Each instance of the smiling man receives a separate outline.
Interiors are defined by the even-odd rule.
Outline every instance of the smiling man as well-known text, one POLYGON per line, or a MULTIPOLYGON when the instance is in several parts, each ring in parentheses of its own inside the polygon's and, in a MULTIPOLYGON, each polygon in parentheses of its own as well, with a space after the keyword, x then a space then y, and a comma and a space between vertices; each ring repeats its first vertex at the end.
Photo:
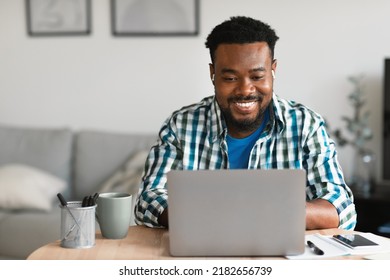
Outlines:
POLYGON ((353 229, 356 224, 356 214, 351 191, 344 181, 342 171, 338 162, 334 142, 327 134, 322 117, 302 104, 280 98, 273 90, 277 62, 274 58, 274 48, 278 37, 268 24, 248 17, 233 17, 214 28, 207 38, 206 47, 210 49, 211 62, 209 66, 211 81, 214 85, 215 95, 204 98, 199 103, 184 107, 172 114, 162 125, 157 143, 152 147, 146 162, 144 175, 135 211, 136 223, 154 227, 168 227, 168 195, 166 185, 166 173, 173 169, 193 170, 210 169, 305 169, 307 174, 306 199, 306 229, 336 228, 353 229))

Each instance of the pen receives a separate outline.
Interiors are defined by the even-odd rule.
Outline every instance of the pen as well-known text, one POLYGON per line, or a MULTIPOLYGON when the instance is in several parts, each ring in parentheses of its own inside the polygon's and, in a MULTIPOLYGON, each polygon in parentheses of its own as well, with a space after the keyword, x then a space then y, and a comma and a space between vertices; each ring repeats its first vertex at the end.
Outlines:
POLYGON ((77 225, 83 235, 83 232, 81 231, 81 227, 80 225, 73 214, 68 207, 68 204, 64 197, 63 197, 61 193, 58 193, 57 196, 60 201, 62 206, 66 209, 72 218, 75 223, 65 236, 63 239, 63 240, 67 239, 67 238, 69 235, 74 229, 76 225, 77 225))
POLYGON ((324 253, 323 251, 312 242, 311 241, 307 241, 307 246, 308 244, 309 248, 311 248, 316 255, 323 255, 324 253))
POLYGON ((93 195, 89 196, 85 196, 83 199, 82 203, 82 207, 94 206, 95 205, 97 200, 99 196, 99 193, 96 193, 92 196, 93 195))
POLYGON ((74 221, 81 230, 81 228, 79 224, 73 214, 68 207, 68 203, 67 202, 64 198, 61 193, 58 193, 57 196, 58 197, 60 201, 62 206, 66 209, 71 216, 74 221))

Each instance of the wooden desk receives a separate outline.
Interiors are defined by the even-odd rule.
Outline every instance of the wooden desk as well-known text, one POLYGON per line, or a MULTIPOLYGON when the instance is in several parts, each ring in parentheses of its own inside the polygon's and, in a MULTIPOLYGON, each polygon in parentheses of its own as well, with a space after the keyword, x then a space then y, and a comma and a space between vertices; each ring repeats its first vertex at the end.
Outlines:
MULTIPOLYGON (((154 229, 141 226, 130 226, 127 237, 119 240, 114 240, 103 238, 99 232, 96 236, 96 245, 88 249, 77 249, 61 248, 59 240, 55 242, 46 245, 33 252, 28 258, 28 260, 131 260, 174 259, 176 258, 169 255, 169 246, 168 231, 165 229, 154 229)), ((337 229, 329 229, 325 230, 306 231, 307 234, 320 233, 326 235, 345 233, 349 231, 337 229)), ((362 257, 356 256, 350 256, 346 257, 339 257, 339 259, 359 259, 362 257)), ((244 258, 230 257, 236 259, 264 259, 264 257, 252 257, 244 258)), ((268 257, 265 259, 285 259, 282 257, 268 257)), ((188 258, 178 258, 181 259, 190 259, 188 258)), ((206 259, 204 258, 195 258, 198 259, 206 259)))

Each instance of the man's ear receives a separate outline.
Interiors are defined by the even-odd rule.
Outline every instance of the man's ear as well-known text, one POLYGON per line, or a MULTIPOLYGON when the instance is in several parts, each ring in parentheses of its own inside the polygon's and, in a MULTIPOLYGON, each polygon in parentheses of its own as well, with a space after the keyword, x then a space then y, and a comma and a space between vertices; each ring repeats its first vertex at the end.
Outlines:
POLYGON ((271 68, 273 72, 273 74, 274 76, 276 71, 277 65, 277 60, 275 59, 273 59, 272 63, 271 68))
POLYGON ((209 66, 210 78, 213 84, 214 84, 215 74, 213 63, 212 65, 210 62, 209 66))

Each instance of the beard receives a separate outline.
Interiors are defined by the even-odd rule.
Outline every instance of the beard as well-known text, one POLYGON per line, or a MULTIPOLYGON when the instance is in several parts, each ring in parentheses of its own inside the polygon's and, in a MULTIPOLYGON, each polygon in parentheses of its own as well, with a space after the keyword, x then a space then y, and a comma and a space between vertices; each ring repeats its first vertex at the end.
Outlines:
MULTIPOLYGON (((226 123, 234 127, 237 131, 242 132, 252 132, 261 126, 263 119, 263 115, 267 107, 263 108, 259 106, 259 109, 254 117, 249 117, 241 120, 234 117, 233 113, 229 106, 224 108, 220 107, 226 123)), ((228 104, 236 102, 249 101, 255 101, 262 105, 263 98, 260 94, 253 95, 242 97, 243 96, 235 97, 230 97, 228 100, 228 104)))

